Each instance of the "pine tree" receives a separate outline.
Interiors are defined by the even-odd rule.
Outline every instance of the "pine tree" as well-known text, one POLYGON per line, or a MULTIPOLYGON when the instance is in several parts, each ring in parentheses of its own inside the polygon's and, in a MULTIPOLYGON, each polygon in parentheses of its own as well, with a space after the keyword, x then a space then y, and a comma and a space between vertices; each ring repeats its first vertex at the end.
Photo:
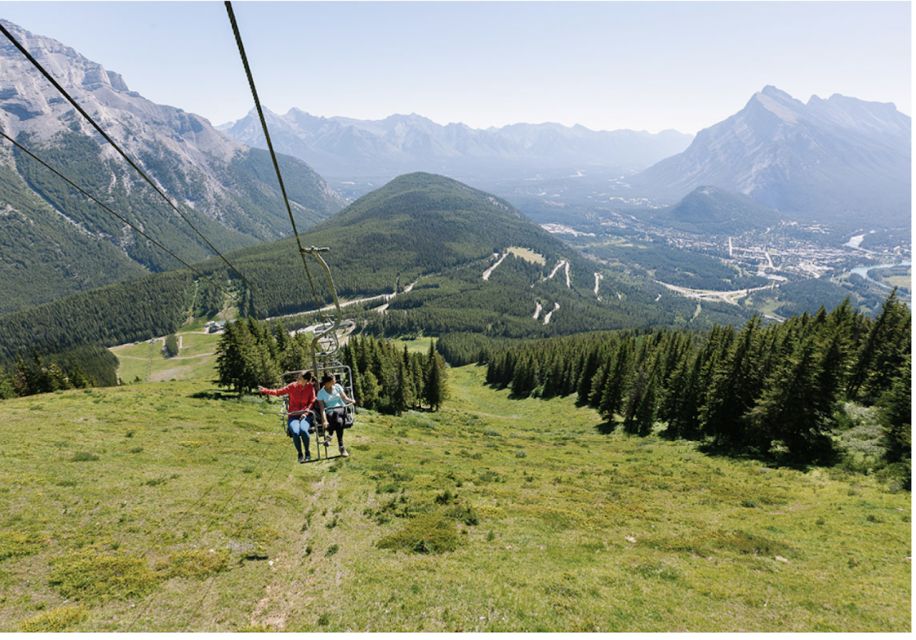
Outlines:
POLYGON ((434 411, 438 411, 443 403, 447 398, 445 364, 441 357, 435 350, 434 346, 431 341, 426 367, 426 383, 423 396, 428 406, 434 411))
POLYGON ((699 412, 704 390, 700 386, 700 379, 703 363, 700 355, 690 356, 686 353, 681 362, 676 368, 663 394, 661 418, 667 421, 666 435, 670 437, 693 439, 699 437, 699 412))
POLYGON ((598 351, 597 347, 588 350, 585 361, 581 369, 576 390, 577 394, 577 404, 584 405, 588 403, 588 398, 599 366, 598 351))
POLYGON ((376 377, 369 369, 361 374, 363 394, 359 401, 363 407, 374 410, 378 409, 381 390, 376 377))
POLYGON ((179 349, 177 336, 174 334, 169 334, 166 338, 164 344, 163 353, 167 359, 179 355, 179 349))
POLYGON ((288 348, 291 338, 283 321, 278 319, 272 326, 272 330, 271 332, 275 341, 278 353, 283 354, 288 348))
POLYGON ((867 404, 873 404, 892 384, 894 375, 910 350, 910 332, 911 314, 905 304, 898 302, 895 288, 886 300, 878 317, 874 322, 859 353, 856 365, 851 376, 848 390, 851 397, 859 399, 867 404))
POLYGON ((13 376, 9 373, 5 371, 0 371, 0 400, 12 398, 16 396, 16 390, 14 385, 13 376))
POLYGON ((630 341, 624 341, 620 345, 612 363, 608 367, 608 371, 604 387, 601 394, 598 409, 602 416, 609 421, 613 421, 615 414, 620 411, 626 390, 630 381, 631 351, 630 341))
POLYGON ((241 395, 244 391, 249 391, 259 384, 256 368, 259 357, 257 346, 246 322, 240 321, 228 323, 217 345, 216 352, 218 384, 232 389, 241 395))
POLYGON ((511 380, 510 387, 512 394, 517 397, 528 397, 534 389, 536 383, 535 376, 535 370, 530 358, 526 355, 521 357, 517 360, 513 375, 511 380))
POLYGON ((398 372, 400 392, 399 393, 399 401, 400 411, 414 406, 416 402, 416 392, 412 372, 411 359, 406 344, 403 351, 403 355, 399 362, 398 372))
POLYGON ((812 402, 819 392, 821 373, 816 343, 812 336, 804 340, 782 366, 776 369, 768 378, 761 398, 748 413, 748 419, 762 444, 778 438, 784 443, 792 457, 799 461, 809 461, 830 455, 831 446, 828 434, 833 425, 832 403, 823 399, 812 402))
POLYGON ((623 429, 629 433, 644 435, 650 434, 655 421, 657 394, 656 385, 657 367, 655 362, 646 367, 639 367, 635 373, 625 403, 623 429))
POLYGON ((425 386, 425 377, 420 355, 415 354, 411 359, 411 374, 415 391, 415 408, 421 408, 425 386))
POLYGON ((897 371, 894 381, 889 388, 881 397, 878 404, 883 432, 886 460, 893 463, 903 461, 908 463, 911 456, 911 357, 907 356, 897 371))
POLYGON ((754 342, 760 326, 759 316, 755 316, 744 326, 728 356, 721 359, 713 374, 704 405, 702 406, 700 414, 703 430, 714 437, 717 444, 740 447, 746 445, 746 434, 743 416, 752 407, 757 394, 753 379, 752 372, 755 366, 754 357, 754 342))
POLYGON ((354 396, 361 406, 365 406, 364 401, 364 391, 362 381, 362 371, 358 368, 357 363, 356 351, 359 347, 360 343, 359 339, 354 337, 348 343, 344 348, 344 360, 351 370, 354 396))

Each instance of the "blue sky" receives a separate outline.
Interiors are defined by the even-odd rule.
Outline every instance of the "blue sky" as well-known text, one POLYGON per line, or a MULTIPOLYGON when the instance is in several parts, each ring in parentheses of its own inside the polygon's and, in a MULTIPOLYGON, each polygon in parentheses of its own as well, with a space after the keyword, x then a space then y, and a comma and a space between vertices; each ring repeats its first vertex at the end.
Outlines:
MULTIPOLYGON (((693 133, 739 110, 752 93, 771 83, 801 99, 838 93, 895 104, 910 114, 910 7, 908 3, 694 3, 690 2, 528 3, 398 3, 238 2, 234 4, 263 103, 281 113, 294 106, 315 114, 377 119, 393 113, 419 113, 442 123, 460 121, 480 128, 516 122, 558 122, 600 129, 630 128, 654 131, 671 128, 693 133)), ((98 3, 2 2, 0 15, 31 31, 56 38, 124 76, 129 86, 152 100, 199 113, 217 124, 243 116, 252 105, 222 2, 98 3)))

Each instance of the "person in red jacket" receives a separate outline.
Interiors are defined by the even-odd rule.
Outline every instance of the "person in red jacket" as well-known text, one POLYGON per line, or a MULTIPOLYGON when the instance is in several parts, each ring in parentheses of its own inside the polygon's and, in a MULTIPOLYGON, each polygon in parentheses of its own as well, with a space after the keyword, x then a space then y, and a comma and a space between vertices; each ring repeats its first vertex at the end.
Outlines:
POLYGON ((259 385, 259 392, 266 395, 279 396, 285 395, 289 397, 288 412, 287 411, 288 428, 287 432, 290 436, 297 451, 299 463, 307 462, 311 460, 309 448, 309 437, 311 425, 311 410, 316 398, 316 392, 311 371, 300 371, 295 382, 278 389, 270 389, 259 385))

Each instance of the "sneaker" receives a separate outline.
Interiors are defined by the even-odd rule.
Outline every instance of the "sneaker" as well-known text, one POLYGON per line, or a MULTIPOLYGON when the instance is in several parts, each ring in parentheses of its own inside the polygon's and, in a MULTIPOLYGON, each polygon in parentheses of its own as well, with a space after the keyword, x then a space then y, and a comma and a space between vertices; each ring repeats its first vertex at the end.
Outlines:
POLYGON ((340 447, 339 449, 341 457, 349 457, 349 453, 347 451, 344 447, 340 447))
POLYGON ((311 458, 310 453, 306 453, 305 456, 305 460, 304 460, 306 463, 311 461, 311 458))
POLYGON ((332 441, 330 436, 327 437, 326 436, 323 443, 325 447, 331 446, 330 445, 332 441))
POLYGON ((302 454, 299 454, 298 457, 298 461, 300 464, 304 462, 305 460, 302 454))

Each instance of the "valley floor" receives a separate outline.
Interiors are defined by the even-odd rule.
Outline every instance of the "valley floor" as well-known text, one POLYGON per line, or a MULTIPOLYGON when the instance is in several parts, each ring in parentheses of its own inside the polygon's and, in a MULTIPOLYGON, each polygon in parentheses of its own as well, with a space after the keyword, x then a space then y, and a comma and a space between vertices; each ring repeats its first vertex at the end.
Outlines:
POLYGON ((603 433, 597 413, 574 406, 572 400, 516 400, 482 385, 483 369, 472 366, 451 370, 452 398, 441 413, 409 413, 399 418, 364 413, 347 435, 353 457, 298 466, 273 405, 261 399, 213 400, 205 378, 60 393, 4 401, 0 406, 0 631, 29 630, 317 630, 796 631, 904 631, 910 629, 910 494, 889 492, 869 477, 817 469, 804 472, 703 455, 692 444, 603 433))

